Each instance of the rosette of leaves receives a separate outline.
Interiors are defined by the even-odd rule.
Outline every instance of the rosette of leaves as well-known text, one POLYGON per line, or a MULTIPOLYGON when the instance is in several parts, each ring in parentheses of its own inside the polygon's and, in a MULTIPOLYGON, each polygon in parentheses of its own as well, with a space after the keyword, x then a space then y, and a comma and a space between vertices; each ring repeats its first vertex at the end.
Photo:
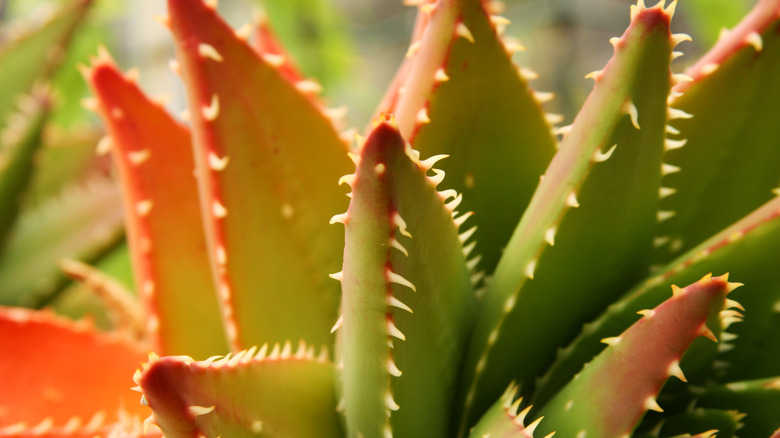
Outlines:
MULTIPOLYGON (((570 126, 541 109, 550 96, 529 87, 535 73, 512 64, 511 53, 521 45, 503 35, 507 20, 497 15, 496 4, 474 0, 416 1, 419 13, 409 52, 365 137, 343 138, 336 116, 317 96, 318 84, 302 76, 265 27, 232 29, 218 17, 215 2, 168 0, 169 14, 161 20, 172 32, 178 59, 170 64, 185 82, 189 104, 185 125, 141 92, 132 75, 123 75, 107 54, 100 54, 83 73, 93 89, 122 184, 128 237, 143 316, 133 316, 138 304, 116 304, 137 329, 132 338, 86 330, 76 323, 21 309, 3 309, 0 330, 14 340, 0 369, 20 369, 35 392, 13 384, 0 401, 6 425, 0 433, 67 435, 378 437, 449 436, 498 437, 778 436, 779 283, 776 278, 780 201, 772 192, 778 184, 780 33, 780 0, 763 0, 686 73, 673 73, 669 65, 688 36, 668 30, 677 2, 631 6, 628 30, 611 41, 615 53, 604 69, 588 74, 594 89, 570 126), (149 350, 149 357, 133 376, 142 405, 131 404, 130 372, 149 350), (35 409, 43 401, 58 408, 56 418, 35 409), (57 360, 56 372, 44 372, 45 364, 57 360)), ((108 278, 88 271, 95 288, 119 290, 108 278)))

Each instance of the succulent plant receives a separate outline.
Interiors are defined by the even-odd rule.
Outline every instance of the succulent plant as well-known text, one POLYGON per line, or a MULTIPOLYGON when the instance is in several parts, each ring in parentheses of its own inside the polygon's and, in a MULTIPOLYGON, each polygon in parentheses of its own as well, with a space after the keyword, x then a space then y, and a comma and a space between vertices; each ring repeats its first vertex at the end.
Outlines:
POLYGON ((495 3, 478 0, 414 1, 420 11, 409 52, 380 105, 366 137, 339 134, 338 110, 328 110, 317 96, 319 85, 300 74, 265 24, 234 30, 218 17, 215 1, 168 0, 169 15, 161 20, 172 32, 178 57, 170 66, 183 77, 189 104, 186 125, 141 92, 133 74, 123 74, 104 51, 83 72, 96 97, 87 104, 102 116, 121 183, 138 299, 94 268, 73 262, 64 267, 103 295, 122 324, 110 334, 42 311, 0 308, 0 329, 4 347, 0 370, 8 377, 0 398, 0 436, 371 437, 511 437, 780 436, 780 289, 774 269, 780 244, 777 149, 780 145, 780 0, 760 0, 750 14, 684 74, 671 72, 676 46, 690 37, 669 32, 677 2, 632 6, 627 32, 611 40, 615 53, 604 69, 587 75, 596 84, 571 126, 541 109, 549 95, 528 87, 535 74, 512 63, 511 53, 521 45, 502 35, 506 24, 495 3))

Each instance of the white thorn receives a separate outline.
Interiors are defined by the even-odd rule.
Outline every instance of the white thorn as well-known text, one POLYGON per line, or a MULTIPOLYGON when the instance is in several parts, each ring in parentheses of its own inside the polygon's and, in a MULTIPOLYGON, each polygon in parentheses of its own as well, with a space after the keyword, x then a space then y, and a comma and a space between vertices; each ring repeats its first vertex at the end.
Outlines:
POLYGON ((687 382, 687 380, 683 373, 678 360, 673 360, 668 369, 668 373, 670 376, 674 376, 678 378, 680 380, 684 382, 687 382))
POLYGON ((665 198, 674 194, 677 193, 677 189, 670 187, 659 187, 658 190, 658 197, 661 198, 665 198))
POLYGON ((432 168, 437 162, 445 158, 447 158, 450 156, 446 154, 440 154, 429 157, 425 160, 420 161, 420 164, 424 170, 428 170, 432 168))
POLYGON ((449 76, 445 72, 444 68, 439 68, 436 72, 434 76, 434 79, 438 82, 445 82, 449 80, 449 76))
POLYGON ((398 308, 406 311, 410 313, 414 313, 412 309, 409 306, 402 302, 392 295, 388 295, 387 304, 390 306, 398 308))
POLYGON ((668 119, 689 119, 693 117, 693 115, 681 110, 674 108, 668 107, 667 112, 668 119))
POLYGON ((296 83, 295 86, 298 90, 304 93, 310 93, 319 94, 322 90, 322 86, 318 83, 311 80, 301 80, 296 83))
POLYGON ((400 408, 399 407, 393 399, 392 394, 388 391, 385 396, 385 404, 388 409, 392 411, 396 411, 400 408))
POLYGON ((251 24, 249 23, 245 23, 244 25, 239 28, 235 30, 234 34, 239 40, 246 41, 249 37, 251 33, 251 24))
POLYGON ((213 152, 210 152, 208 156, 208 160, 210 168, 215 171, 221 171, 225 169, 229 161, 229 157, 226 156, 221 158, 213 152))
POLYGON ((638 111, 634 103, 630 101, 626 101, 624 105, 624 109, 630 117, 632 125, 637 129, 640 129, 640 126, 638 122, 638 111))
POLYGON ((393 249, 394 248, 402 253, 407 257, 409 256, 407 249, 394 237, 391 237, 390 241, 390 245, 393 249))
POLYGON ((460 227, 467 219, 473 215, 473 212, 467 212, 456 218, 454 218, 453 221, 458 229, 460 227))
POLYGON ((333 333, 339 329, 343 326, 343 315, 344 314, 340 315, 337 321, 332 328, 331 327, 330 333, 333 333))
POLYGON ((544 117, 547 122, 551 125, 555 125, 564 121, 564 116, 561 114, 550 113, 546 113, 544 117))
POLYGON ((209 58, 218 62, 223 61, 223 58, 219 52, 211 45, 204 43, 198 44, 198 52, 201 56, 205 58, 209 58))
POLYGON ((203 106, 201 109, 202 116, 209 121, 214 121, 217 117, 219 113, 219 98, 215 93, 212 97, 211 102, 208 106, 203 106))
POLYGON ((214 411, 215 407, 215 406, 206 407, 194 405, 192 405, 187 408, 190 414, 196 416, 204 415, 214 411))
POLYGON ((388 358, 387 362, 387 366, 388 372, 392 375, 396 377, 401 377, 402 373, 397 367, 392 358, 388 358))
POLYGON ((580 205, 577 200, 576 195, 577 194, 574 191, 570 192, 566 199, 566 205, 570 207, 576 208, 580 205))
POLYGON ((745 37, 745 42, 753 46, 756 52, 761 52, 763 48, 763 43, 761 35, 754 31, 750 33, 745 37))
POLYGON ((536 259, 532 259, 532 260, 528 262, 524 270, 525 275, 530 279, 534 279, 534 273, 536 266, 536 259))
POLYGON ((273 67, 279 67, 284 64, 285 60, 283 55, 268 53, 266 53, 261 55, 262 59, 268 64, 273 67))
POLYGON ((684 41, 692 41, 692 39, 690 35, 683 33, 679 33, 677 34, 673 34, 671 35, 672 41, 672 45, 673 47, 679 44, 684 41))
POLYGON ((387 319, 387 329, 390 336, 403 340, 407 340, 404 334, 397 328, 391 319, 387 319))
POLYGON ((145 199, 136 203, 136 211, 139 216, 147 216, 150 212, 153 206, 153 201, 149 199, 145 199))
POLYGON ((434 185, 434 187, 438 186, 443 180, 445 176, 445 172, 443 170, 433 168, 435 169, 430 169, 434 172, 434 176, 428 176, 429 181, 434 185))
POLYGON ((421 41, 417 41, 412 43, 411 43, 405 55, 406 58, 409 58, 415 55, 419 50, 421 45, 421 41))
POLYGON ((557 230, 555 226, 550 226, 545 232, 545 237, 544 235, 545 240, 550 246, 554 246, 556 232, 557 230))
POLYGON ((692 82, 693 80, 694 79, 690 76, 686 74, 681 73, 679 74, 673 74, 672 77, 672 81, 674 85, 684 82, 692 82))
POLYGON ((426 107, 422 107, 418 112, 416 116, 416 119, 417 123, 422 124, 426 124, 431 122, 431 121, 428 115, 428 111, 426 107))
POLYGON ((674 216, 676 212, 675 211, 659 210, 657 213, 657 220, 658 222, 662 222, 674 216))
POLYGON ((718 70, 720 66, 718 63, 711 62, 706 64, 702 67, 701 72, 705 75, 709 75, 713 73, 718 70))
POLYGON ((129 161, 134 165, 139 165, 145 162, 150 156, 152 152, 148 149, 144 149, 142 150, 129 152, 127 155, 129 161))
POLYGON ((181 68, 180 64, 177 60, 173 59, 169 60, 169 67, 175 74, 180 75, 181 73, 181 68))
POLYGON ((617 337, 612 337, 602 338, 600 342, 608 345, 611 346, 617 345, 621 340, 621 336, 615 336, 617 337))
POLYGON ((218 218, 223 218, 227 216, 227 210, 223 204, 218 200, 214 199, 212 206, 212 211, 215 217, 218 218))
POLYGON ((553 92, 543 92, 534 90, 532 92, 534 100, 538 103, 541 104, 547 103, 553 99, 555 95, 553 92))
POLYGON ((661 169, 661 173, 663 176, 679 172, 681 171, 681 168, 667 163, 662 163, 661 169))
POLYGON ((597 149, 595 153, 593 158, 594 162, 603 162, 610 158, 616 148, 617 144, 614 144, 608 151, 604 153, 602 153, 600 149, 597 149))
POLYGON ((528 81, 533 80, 538 78, 539 74, 530 68, 522 67, 520 68, 519 69, 519 73, 520 77, 526 81, 528 81))
POLYGON ((664 140, 664 146, 666 151, 682 148, 687 142, 687 139, 677 140, 673 140, 668 138, 664 140))
POLYGON ((341 223, 346 225, 347 217, 347 212, 344 213, 335 215, 330 219, 329 223, 332 224, 337 223, 341 223))
POLYGON ((403 235, 407 237, 412 238, 412 236, 407 230, 407 226, 405 222, 398 212, 395 212, 392 219, 395 226, 398 227, 400 233, 403 235))
POLYGON ((462 233, 458 236, 461 243, 464 243, 476 232, 477 226, 474 226, 462 233))
POLYGON ((400 275, 394 272, 389 269, 386 269, 386 280, 393 283, 408 287, 410 289, 415 292, 417 291, 415 286, 409 281, 400 275))
POLYGON ((456 34, 460 37, 462 37, 469 41, 469 42, 474 43, 475 41, 473 36, 471 32, 466 25, 462 22, 460 22, 456 27, 456 34))
POLYGON ((663 410, 658 404, 654 396, 649 396, 645 401, 644 405, 644 409, 647 410, 652 410, 658 412, 663 412, 663 410))

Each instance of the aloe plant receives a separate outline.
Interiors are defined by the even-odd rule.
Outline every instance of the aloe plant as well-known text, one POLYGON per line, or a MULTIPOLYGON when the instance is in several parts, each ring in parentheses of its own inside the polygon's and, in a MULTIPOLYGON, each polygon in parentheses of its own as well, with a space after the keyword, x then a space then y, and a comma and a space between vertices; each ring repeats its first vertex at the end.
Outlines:
POLYGON ((215 1, 168 0, 169 14, 160 21, 171 30, 178 57, 170 65, 184 80, 189 104, 186 124, 174 119, 160 103, 143 95, 133 73, 123 74, 105 50, 83 72, 96 97, 87 104, 103 118, 121 185, 138 298, 90 266, 67 262, 63 267, 105 297, 121 324, 108 334, 48 313, 12 308, 0 309, 4 349, 0 370, 11 377, 0 395, 0 436, 91 436, 510 437, 780 436, 778 283, 774 274, 780 240, 777 149, 780 137, 774 118, 780 113, 780 0, 763 0, 686 73, 673 73, 669 65, 688 36, 669 32, 677 2, 631 6, 628 30, 612 40, 614 55, 603 69, 586 75, 596 84, 571 126, 541 108, 550 95, 530 88, 535 73, 511 61, 520 44, 502 35, 508 20, 496 15, 496 4, 479 0, 415 1, 419 16, 408 53, 364 137, 341 134, 337 110, 328 110, 317 96, 319 85, 300 74, 264 23, 234 31, 217 14, 215 1))

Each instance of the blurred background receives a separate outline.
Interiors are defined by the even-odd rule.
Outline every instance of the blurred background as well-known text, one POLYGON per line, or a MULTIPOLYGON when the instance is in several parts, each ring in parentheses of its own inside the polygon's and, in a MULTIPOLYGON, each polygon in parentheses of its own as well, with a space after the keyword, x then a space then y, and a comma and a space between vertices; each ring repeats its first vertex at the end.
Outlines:
MULTIPOLYGON (((236 28, 253 20, 261 10, 269 17, 277 34, 302 70, 324 86, 326 100, 331 107, 345 105, 349 108, 348 119, 352 126, 364 126, 407 49, 417 8, 404 6, 402 0, 221 0, 219 10, 236 28)), ((545 107, 550 111, 561 113, 570 121, 592 85, 584 76, 591 71, 602 67, 611 54, 610 37, 622 34, 629 20, 629 0, 506 0, 503 15, 512 21, 506 33, 519 39, 528 49, 515 55, 517 64, 536 70, 541 76, 531 84, 538 91, 556 91, 556 98, 545 107)), ((168 60, 174 56, 168 32, 152 18, 165 13, 165 0, 97 0, 89 25, 79 33, 69 64, 74 65, 88 58, 99 44, 105 44, 123 69, 138 67, 142 84, 149 94, 171 94, 170 110, 177 111, 184 107, 182 87, 179 80, 168 68, 168 60)), ((686 54, 674 62, 674 70, 680 71, 716 40, 721 26, 731 27, 756 0, 680 0, 673 25, 673 31, 690 33, 694 41, 684 43, 678 48, 686 54)), ((61 126, 81 122, 85 114, 77 103, 86 92, 83 82, 75 69, 65 67, 57 81, 65 90, 57 120, 61 126)), ((7 23, 19 19, 45 19, 53 0, 0 0, 0 14, 7 23)))

